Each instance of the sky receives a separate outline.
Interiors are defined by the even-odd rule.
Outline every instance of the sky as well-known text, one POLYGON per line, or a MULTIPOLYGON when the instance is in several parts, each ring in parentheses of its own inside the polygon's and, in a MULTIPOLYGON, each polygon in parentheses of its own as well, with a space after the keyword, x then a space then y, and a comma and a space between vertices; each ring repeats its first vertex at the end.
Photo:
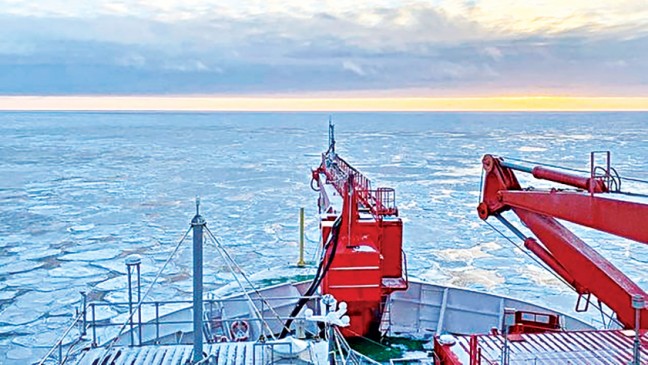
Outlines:
POLYGON ((261 97, 276 96, 319 98, 492 98, 530 96, 593 97, 644 97, 648 97, 648 9, 645 0, 598 1, 594 0, 446 0, 302 1, 171 0, 143 1, 85 0, 0 0, 0 107, 18 96, 162 96, 261 97))

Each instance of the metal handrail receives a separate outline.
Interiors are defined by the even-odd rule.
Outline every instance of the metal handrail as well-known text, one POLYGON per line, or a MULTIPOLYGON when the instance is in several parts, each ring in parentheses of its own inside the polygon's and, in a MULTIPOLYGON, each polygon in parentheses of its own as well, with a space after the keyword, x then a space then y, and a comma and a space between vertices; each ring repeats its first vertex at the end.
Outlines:
MULTIPOLYGON (((121 327, 121 324, 110 322, 110 319, 100 321, 96 319, 96 308, 101 307, 111 308, 128 306, 130 302, 99 302, 95 301, 86 304, 82 311, 75 316, 72 322, 52 346, 49 350, 40 360, 36 365, 43 365, 49 360, 55 360, 55 351, 58 350, 58 364, 64 364, 63 351, 63 343, 66 337, 70 334, 71 330, 81 323, 83 323, 80 339, 89 329, 92 334, 92 341, 91 346, 95 347, 98 346, 97 339, 97 328, 121 327), (87 307, 92 310, 88 313, 87 307)), ((168 300, 166 301, 145 301, 141 302, 142 307, 146 305, 155 307, 155 317, 150 319, 146 322, 140 322, 138 328, 151 327, 156 326, 156 342, 160 338, 159 326, 169 325, 192 324, 193 320, 175 321, 171 320, 165 321, 159 319, 165 315, 170 315, 174 313, 173 311, 160 316, 159 308, 166 305, 181 304, 191 304, 192 300, 168 300)), ((264 318, 248 317, 229 317, 231 318, 214 319, 212 318, 203 320, 202 323, 224 323, 236 320, 244 320, 249 322, 262 321, 264 318)), ((220 299, 208 299, 204 300, 205 305, 210 306, 218 304, 237 302, 246 302, 247 298, 222 298, 220 299)), ((300 297, 290 296, 282 296, 263 298, 252 298, 252 300, 280 300, 304 298, 315 300, 321 297, 317 295, 300 297)), ((297 319, 296 317, 280 316, 274 319, 284 321, 290 319, 297 319)))
MULTIPOLYGON (((155 327, 156 331, 155 342, 159 341, 160 337, 160 326, 169 325, 180 325, 193 323, 193 320, 161 320, 161 317, 171 315, 177 311, 173 311, 160 316, 160 307, 171 304, 191 304, 193 301, 185 300, 171 300, 167 301, 157 301, 141 302, 142 306, 149 305, 155 307, 155 314, 153 318, 148 318, 146 322, 139 322, 137 329, 155 327)), ((109 320, 97 321, 95 318, 96 307, 105 307, 112 308, 122 306, 127 306, 129 302, 114 302, 110 303, 102 302, 89 302, 92 317, 90 321, 86 321, 87 325, 86 329, 90 329, 92 333, 92 347, 98 346, 96 330, 99 328, 105 328, 121 326, 121 323, 114 323, 109 320)), ((242 320, 250 322, 255 322, 267 320, 266 318, 232 316, 227 318, 207 318, 202 321, 203 324, 221 323, 221 324, 237 320, 242 320)), ((214 310, 211 306, 218 304, 236 302, 246 302, 247 298, 224 298, 220 299, 210 299, 204 300, 204 305, 210 307, 210 313, 214 310)), ((259 301, 306 298, 310 300, 316 300, 322 297, 318 295, 310 296, 282 296, 262 298, 252 298, 259 301)), ((284 322, 290 319, 299 319, 299 317, 281 316, 274 315, 271 320, 283 321, 284 322)), ((261 314, 265 312, 263 304, 261 314)))
POLYGON ((409 279, 408 270, 407 257, 406 252, 402 249, 401 248, 402 260, 403 267, 403 271, 405 274, 405 281, 407 285, 408 288, 409 286, 409 279))
MULTIPOLYGON (((190 300, 166 300, 162 301, 142 301, 142 305, 154 305, 157 303, 158 305, 179 304, 190 304, 193 302, 190 300)), ((322 296, 316 295, 310 296, 298 296, 300 297, 292 296, 266 297, 262 298, 252 298, 252 300, 272 300, 295 299, 303 298, 312 299, 318 299, 322 296)), ((219 299, 204 299, 203 302, 213 304, 217 303, 232 302, 247 301, 247 298, 223 298, 219 299)), ((104 306, 127 306, 130 302, 91 302, 87 305, 104 306)))

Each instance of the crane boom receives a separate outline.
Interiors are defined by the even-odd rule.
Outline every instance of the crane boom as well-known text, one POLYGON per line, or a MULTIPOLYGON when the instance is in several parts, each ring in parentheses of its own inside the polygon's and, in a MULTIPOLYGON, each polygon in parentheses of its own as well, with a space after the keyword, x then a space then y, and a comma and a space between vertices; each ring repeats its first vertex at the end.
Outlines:
POLYGON ((376 189, 371 189, 371 181, 360 172, 335 153, 328 153, 322 154, 322 162, 319 168, 313 172, 314 178, 316 174, 324 173, 327 179, 336 190, 343 197, 347 189, 346 184, 352 176, 352 189, 357 192, 358 199, 363 206, 370 211, 374 218, 379 219, 385 216, 398 216, 398 211, 395 202, 395 190, 392 188, 381 187, 376 189))
MULTIPOLYGON (((610 190, 604 178, 593 176, 585 178, 542 167, 524 168, 508 162, 500 157, 486 155, 482 160, 485 173, 482 196, 478 209, 479 216, 484 220, 491 216, 498 216, 506 210, 512 210, 540 241, 542 246, 532 238, 525 239, 525 246, 572 286, 580 294, 593 294, 616 313, 619 321, 627 328, 635 327, 635 310, 632 306, 632 297, 641 296, 648 302, 648 294, 616 267, 558 221, 560 219, 640 242, 648 244, 648 231, 644 222, 648 212, 648 204, 621 200, 600 196, 610 190), (514 171, 530 172, 534 177, 588 190, 550 190, 522 189, 514 171)), ((648 309, 640 310, 640 328, 648 329, 648 309)))

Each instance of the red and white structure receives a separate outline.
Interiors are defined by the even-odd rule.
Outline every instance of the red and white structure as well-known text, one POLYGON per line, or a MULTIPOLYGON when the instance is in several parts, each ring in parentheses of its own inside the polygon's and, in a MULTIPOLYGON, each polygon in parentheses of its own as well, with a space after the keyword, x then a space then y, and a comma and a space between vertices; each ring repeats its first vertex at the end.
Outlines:
POLYGON ((328 263, 320 287, 323 294, 331 294, 340 301, 348 302, 350 327, 342 329, 346 337, 377 335, 383 308, 386 297, 394 291, 407 289, 408 285, 405 263, 405 256, 402 250, 402 221, 398 216, 398 210, 395 203, 395 191, 391 188, 372 188, 371 181, 335 153, 334 125, 329 124, 329 150, 322 155, 321 165, 312 172, 313 186, 320 194, 318 202, 321 216, 321 228, 322 240, 325 249, 324 262, 328 263))

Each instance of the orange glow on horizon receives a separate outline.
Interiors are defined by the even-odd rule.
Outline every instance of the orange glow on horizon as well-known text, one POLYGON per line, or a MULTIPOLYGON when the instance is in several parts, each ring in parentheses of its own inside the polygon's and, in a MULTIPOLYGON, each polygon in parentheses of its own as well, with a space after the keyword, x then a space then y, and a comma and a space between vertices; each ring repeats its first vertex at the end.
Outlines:
POLYGON ((450 97, 446 98, 430 97, 355 97, 339 98, 325 97, 263 96, 237 97, 209 96, 0 96, 0 110, 7 111, 260 111, 278 112, 319 111, 351 111, 385 112, 430 111, 648 111, 648 97, 589 97, 555 96, 450 97))

